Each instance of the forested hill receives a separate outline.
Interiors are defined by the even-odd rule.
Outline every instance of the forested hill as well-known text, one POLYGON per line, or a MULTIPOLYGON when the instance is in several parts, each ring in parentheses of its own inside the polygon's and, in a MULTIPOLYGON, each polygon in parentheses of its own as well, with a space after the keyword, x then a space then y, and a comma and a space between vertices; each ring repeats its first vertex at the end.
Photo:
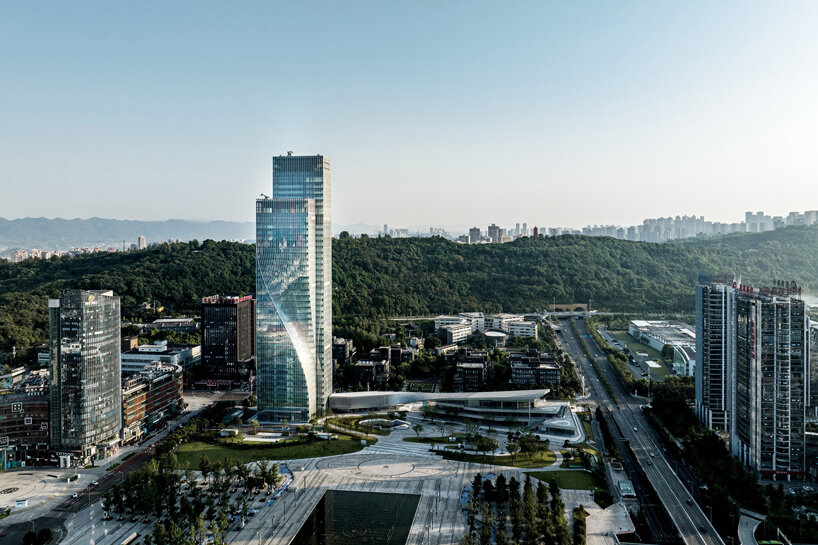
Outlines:
POLYGON ((788 228, 761 234, 749 234, 677 243, 658 244, 624 241, 604 237, 562 236, 540 240, 522 239, 507 244, 459 245, 436 238, 412 239, 336 239, 333 249, 336 313, 381 315, 432 314, 468 309, 515 312, 541 309, 551 302, 590 302, 593 308, 616 311, 624 310, 691 311, 694 304, 694 289, 699 273, 735 273, 748 283, 769 283, 772 279, 793 280, 805 286, 818 286, 818 226, 788 228))
MULTIPOLYGON (((769 233, 741 235, 681 243, 651 244, 581 236, 564 236, 539 240, 523 239, 503 245, 460 245, 440 239, 342 238, 333 240, 334 310, 335 316, 384 316, 421 315, 470 310, 518 312, 541 309, 551 302, 590 302, 594 308, 613 310, 692 310, 697 276, 700 272, 740 274, 745 282, 768 282, 772 279, 794 280, 808 287, 818 287, 818 227, 792 227, 769 233)), ((26 261, 17 265, 0 260, 0 351, 16 345, 20 352, 45 339, 47 297, 56 297, 64 288, 111 289, 122 297, 123 316, 133 317, 141 301, 159 301, 169 313, 196 313, 201 296, 218 293, 252 293, 254 289, 254 247, 236 243, 206 241, 201 243, 160 245, 141 251, 26 261)))

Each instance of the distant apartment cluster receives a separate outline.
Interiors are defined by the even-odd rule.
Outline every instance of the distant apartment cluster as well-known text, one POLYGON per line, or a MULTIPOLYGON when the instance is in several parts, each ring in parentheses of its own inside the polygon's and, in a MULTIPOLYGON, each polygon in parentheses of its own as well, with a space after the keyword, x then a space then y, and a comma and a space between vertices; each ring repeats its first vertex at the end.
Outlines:
POLYGON ((808 417, 818 414, 818 375, 811 362, 816 361, 816 326, 809 321, 799 287, 791 282, 776 282, 766 287, 747 286, 736 280, 702 276, 696 291, 696 345, 697 360, 695 409, 700 420, 709 427, 728 435, 731 453, 765 478, 784 479, 801 478, 818 468, 807 461, 818 458, 818 450, 810 452, 806 424, 808 417))
MULTIPOLYGON (((19 249, 11 251, 11 262, 18 263, 30 259, 49 259, 52 257, 71 257, 84 254, 88 254, 104 252, 112 252, 134 250, 143 250, 149 247, 145 236, 139 236, 136 242, 127 243, 126 241, 122 241, 121 247, 109 246, 104 247, 100 246, 91 246, 76 247, 66 250, 62 250, 56 249, 52 251, 39 249, 19 249)), ((182 242, 177 238, 171 238, 166 241, 171 244, 182 242)))
MULTIPOLYGON (((818 221, 818 211, 791 212, 786 216, 771 216, 761 212, 751 212, 747 211, 744 221, 731 223, 705 220, 703 216, 681 216, 644 219, 642 224, 624 227, 619 225, 589 225, 580 229, 568 227, 536 227, 529 228, 527 223, 516 223, 514 228, 504 228, 493 223, 484 230, 478 227, 469 228, 468 233, 455 237, 441 229, 434 233, 467 244, 504 243, 523 237, 559 236, 565 235, 605 236, 625 240, 660 243, 672 240, 737 233, 757 233, 771 231, 787 226, 798 225, 815 225, 818 221)), ((431 228, 430 233, 436 230, 431 228)), ((403 230, 390 230, 394 232, 403 230)))
POLYGON ((11 261, 15 263, 19 263, 29 259, 50 259, 51 257, 72 256, 95 253, 106 252, 115 252, 116 248, 110 247, 106 248, 98 247, 83 247, 79 248, 73 248, 67 251, 57 250, 52 251, 36 249, 22 249, 11 251, 11 261))

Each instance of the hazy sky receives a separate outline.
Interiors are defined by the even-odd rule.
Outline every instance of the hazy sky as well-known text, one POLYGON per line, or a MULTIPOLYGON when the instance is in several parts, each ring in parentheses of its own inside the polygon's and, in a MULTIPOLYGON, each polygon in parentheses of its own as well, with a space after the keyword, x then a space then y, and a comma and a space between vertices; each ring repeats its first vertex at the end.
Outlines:
POLYGON ((512 224, 581 226, 587 223, 637 224, 645 217, 690 213, 718 220, 740 221, 746 209, 778 214, 818 207, 818 2, 509 2, 445 1, 299 2, 0 2, 0 217, 33 216, 252 220, 256 195, 271 189, 271 156, 293 149, 296 154, 325 154, 333 161, 333 222, 344 224, 512 224))

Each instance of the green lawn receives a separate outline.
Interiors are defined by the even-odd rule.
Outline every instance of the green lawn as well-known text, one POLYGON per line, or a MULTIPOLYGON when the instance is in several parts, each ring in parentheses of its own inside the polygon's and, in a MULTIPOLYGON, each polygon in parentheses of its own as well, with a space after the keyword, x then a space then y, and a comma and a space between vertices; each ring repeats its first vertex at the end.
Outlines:
POLYGON ((572 489, 593 490, 602 486, 597 480, 592 473, 584 470, 561 470, 559 471, 539 471, 527 472, 527 474, 535 478, 545 481, 556 479, 560 488, 567 489, 572 489))
POLYGON ((544 452, 531 457, 519 454, 513 459, 511 455, 496 456, 475 454, 458 452, 448 452, 443 452, 443 458, 461 461, 524 468, 535 468, 549 466, 553 464, 556 460, 555 454, 551 451, 544 452))
MULTIPOLYGON (((243 463, 248 463, 260 460, 282 460, 318 457, 350 453, 362 450, 359 439, 353 439, 346 436, 341 436, 336 440, 320 440, 315 442, 276 447, 265 447, 249 446, 245 449, 231 448, 224 446, 201 442, 185 443, 178 447, 176 454, 180 467, 189 467, 194 470, 198 470, 201 457, 206 454, 211 463, 229 456, 243 463)), ((369 439, 367 444, 375 444, 375 440, 369 439)))

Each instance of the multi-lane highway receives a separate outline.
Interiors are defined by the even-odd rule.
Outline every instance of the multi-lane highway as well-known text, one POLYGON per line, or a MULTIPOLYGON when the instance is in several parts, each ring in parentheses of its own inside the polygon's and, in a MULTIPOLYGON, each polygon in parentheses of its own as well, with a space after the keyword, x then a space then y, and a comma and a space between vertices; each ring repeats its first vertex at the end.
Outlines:
POLYGON ((646 417, 640 408, 644 401, 629 395, 606 356, 596 344, 588 331, 584 320, 576 320, 577 329, 617 398, 617 402, 613 401, 601 382, 597 378, 597 373, 588 360, 568 322, 563 322, 562 333, 563 348, 580 366, 586 377, 586 384, 590 386, 590 397, 600 405, 608 416, 612 417, 624 437, 629 441, 638 462, 666 508, 684 541, 689 545, 725 545, 711 523, 667 462, 659 439, 653 431, 646 417))

